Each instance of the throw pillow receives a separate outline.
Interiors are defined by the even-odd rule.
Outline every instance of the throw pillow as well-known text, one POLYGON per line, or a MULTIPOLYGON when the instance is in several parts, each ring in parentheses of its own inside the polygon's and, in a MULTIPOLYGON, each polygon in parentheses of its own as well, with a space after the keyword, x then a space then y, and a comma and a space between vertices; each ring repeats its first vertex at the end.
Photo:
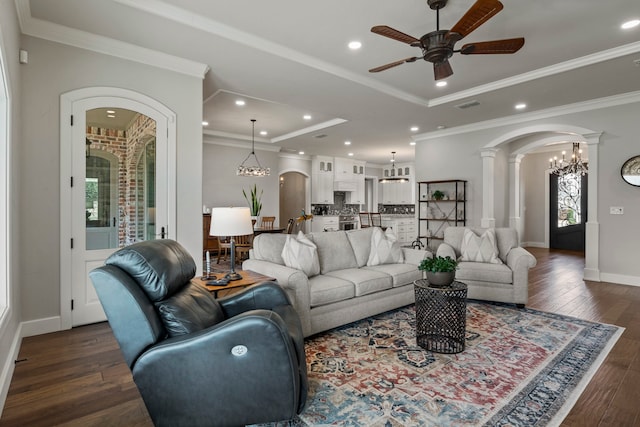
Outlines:
POLYGON ((309 277, 320 274, 320 267, 318 254, 316 245, 303 234, 300 230, 297 236, 288 235, 282 251, 282 257, 286 266, 301 270, 309 277))
POLYGON ((502 264, 502 261, 498 257, 498 252, 495 233, 495 229, 487 229, 481 236, 477 236, 473 231, 465 228, 461 245, 461 261, 481 262, 497 264, 502 264))
POLYGON ((397 237, 392 228, 388 228, 384 233, 380 227, 374 227, 371 239, 371 249, 367 263, 367 266, 371 266, 394 263, 400 263, 404 262, 402 250, 397 240, 397 237))

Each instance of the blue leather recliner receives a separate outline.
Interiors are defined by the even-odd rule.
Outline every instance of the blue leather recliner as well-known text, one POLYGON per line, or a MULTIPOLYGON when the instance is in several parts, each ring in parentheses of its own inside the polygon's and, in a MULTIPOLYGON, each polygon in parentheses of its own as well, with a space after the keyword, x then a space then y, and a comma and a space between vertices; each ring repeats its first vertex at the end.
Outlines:
POLYGON ((282 288, 273 282, 264 282, 227 297, 216 299, 203 287, 190 282, 196 271, 194 260, 180 244, 171 240, 154 240, 131 245, 116 252, 107 259, 105 265, 92 271, 90 275, 111 327, 155 426, 235 426, 291 419, 303 410, 307 395, 307 375, 303 336, 299 318, 282 288))

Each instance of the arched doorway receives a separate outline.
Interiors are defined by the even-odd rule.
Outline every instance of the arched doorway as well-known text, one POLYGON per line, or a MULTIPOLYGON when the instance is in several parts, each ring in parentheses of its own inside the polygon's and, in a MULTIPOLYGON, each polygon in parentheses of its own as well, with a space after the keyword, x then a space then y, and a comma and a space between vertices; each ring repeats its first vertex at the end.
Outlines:
POLYGON ((308 176, 298 171, 288 171, 280 174, 279 179, 279 219, 281 227, 285 227, 289 218, 297 218, 301 216, 303 208, 308 214, 309 204, 309 184, 308 176))
POLYGON ((119 248, 137 241, 170 237, 175 232, 176 190, 175 157, 169 154, 175 152, 175 114, 157 101, 135 92, 116 88, 86 88, 61 95, 61 329, 106 319, 87 273, 102 264, 109 255, 119 248))
MULTIPOLYGON (((505 149, 509 154, 509 189, 508 194, 509 216, 509 225, 522 231, 520 194, 521 188, 521 179, 520 164, 524 155, 537 148, 559 140, 572 140, 579 139, 587 144, 589 157, 588 192, 587 196, 589 217, 585 227, 585 262, 584 279, 589 280, 599 281, 599 226, 597 212, 598 194, 597 190, 598 168, 598 145, 602 134, 589 129, 569 125, 557 124, 543 124, 524 127, 507 133, 495 139, 485 146, 482 152, 483 164, 483 193, 482 226, 495 226, 494 209, 494 201, 496 189, 495 166, 495 154, 498 149, 505 149)), ((548 204, 544 215, 548 218, 548 204)), ((545 191, 548 196, 549 188, 547 183, 545 191)), ((548 236, 548 221, 545 227, 548 236)))

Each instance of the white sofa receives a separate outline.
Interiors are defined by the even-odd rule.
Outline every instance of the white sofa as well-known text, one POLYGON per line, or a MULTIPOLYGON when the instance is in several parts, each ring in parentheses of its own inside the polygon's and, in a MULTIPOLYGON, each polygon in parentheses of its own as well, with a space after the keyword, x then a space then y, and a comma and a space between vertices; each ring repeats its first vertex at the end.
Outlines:
POLYGON ((279 284, 285 289, 300 317, 305 337, 380 313, 410 304, 415 301, 413 282, 423 276, 417 265, 426 257, 433 256, 427 251, 401 247, 403 262, 367 266, 372 246, 372 235, 374 227, 355 230, 311 233, 306 236, 316 245, 320 267, 320 274, 308 277, 303 271, 286 266, 282 254, 287 235, 265 233, 255 237, 249 259, 243 262, 243 269, 252 270, 276 278, 279 284))
MULTIPOLYGON (((456 279, 468 285, 468 298, 511 303, 522 307, 528 302, 528 270, 535 266, 537 262, 534 256, 523 248, 519 247, 517 232, 514 228, 495 228, 495 234, 498 252, 498 258, 503 262, 499 264, 492 263, 460 261, 456 273, 456 279)), ((444 232, 444 242, 437 248, 436 256, 450 256, 455 259, 460 259, 465 227, 448 227, 444 232)), ((479 237, 488 229, 467 227, 479 237)))

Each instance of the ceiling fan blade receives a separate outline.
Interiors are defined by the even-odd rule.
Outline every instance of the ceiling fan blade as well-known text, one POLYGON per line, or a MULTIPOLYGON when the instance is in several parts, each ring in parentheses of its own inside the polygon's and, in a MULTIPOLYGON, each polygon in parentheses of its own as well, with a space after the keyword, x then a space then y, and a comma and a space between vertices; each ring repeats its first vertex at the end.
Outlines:
POLYGON ((453 71, 448 59, 443 60, 445 61, 434 63, 434 71, 435 81, 439 80, 444 79, 452 75, 453 75, 453 71))
POLYGON ((406 62, 414 62, 419 59, 422 59, 419 57, 412 57, 397 61, 371 69, 368 71, 373 73, 383 71, 393 67, 395 67, 402 64, 406 62))
POLYGON ((371 28, 371 32, 405 43, 410 44, 410 45, 415 43, 419 44, 419 39, 401 32, 390 27, 385 25, 375 26, 371 28))
POLYGON ((450 33, 455 33, 460 34, 461 38, 465 37, 503 9, 503 4, 498 0, 477 0, 459 21, 451 28, 450 33))
POLYGON ((460 50, 460 53, 465 55, 474 54, 511 54, 516 52, 523 46, 525 42, 524 38, 514 38, 512 39, 496 40, 483 42, 464 44, 460 50))

